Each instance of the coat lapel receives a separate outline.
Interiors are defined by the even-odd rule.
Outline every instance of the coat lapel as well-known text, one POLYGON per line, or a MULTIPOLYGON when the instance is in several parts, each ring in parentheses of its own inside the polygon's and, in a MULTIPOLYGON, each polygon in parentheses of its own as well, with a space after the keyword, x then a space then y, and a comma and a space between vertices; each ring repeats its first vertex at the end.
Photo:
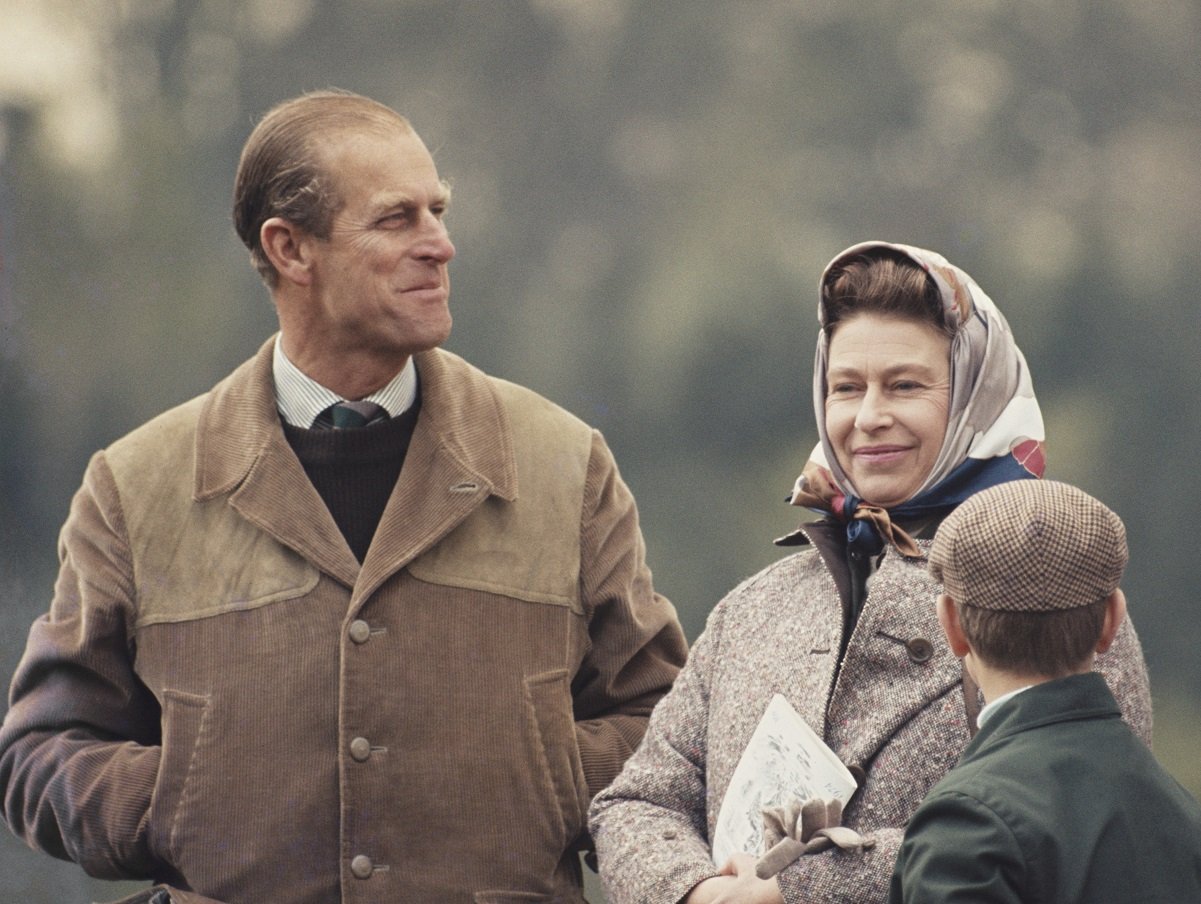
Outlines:
POLYGON ((230 505, 244 517, 353 590, 352 608, 376 590, 382 583, 447 534, 491 495, 514 501, 517 491, 516 467, 508 421, 485 375, 458 357, 436 349, 415 356, 423 397, 422 408, 399 480, 393 490, 361 569, 329 512, 287 442, 280 424, 271 370, 274 336, 249 360, 213 389, 201 413, 196 442, 195 499, 204 501, 228 493, 230 505))
MULTIPOLYGON (((848 644, 846 656, 832 694, 828 712, 829 741, 847 763, 866 766, 893 735, 915 715, 961 681, 961 662, 950 652, 937 620, 935 601, 940 587, 927 572, 924 561, 910 561, 891 550, 871 579, 868 599, 848 644)), ((929 541, 917 541, 928 551, 929 541)))
POLYGON ((415 356, 422 395, 422 408, 401 474, 381 518, 354 591, 352 608, 374 592, 384 581, 441 540, 491 495, 515 501, 517 492, 516 466, 509 423, 486 375, 456 356, 437 349, 415 356))
POLYGON ((248 520, 345 585, 353 587, 360 574, 359 564, 284 436, 277 409, 271 368, 274 336, 261 347, 258 353, 214 388, 201 411, 196 440, 196 467, 194 497, 198 502, 228 493, 230 505, 248 520))

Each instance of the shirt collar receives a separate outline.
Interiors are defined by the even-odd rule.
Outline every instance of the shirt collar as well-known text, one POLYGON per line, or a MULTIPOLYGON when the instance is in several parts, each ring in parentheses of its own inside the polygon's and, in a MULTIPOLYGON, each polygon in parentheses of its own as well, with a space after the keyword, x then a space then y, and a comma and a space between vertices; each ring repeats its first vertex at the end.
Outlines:
POLYGON ((1017 695, 1033 686, 1032 684, 1027 686, 1017 689, 1002 695, 987 704, 982 708, 977 717, 977 728, 983 727, 987 719, 991 717, 999 707, 1017 695))
MULTIPOLYGON (((273 355, 273 376, 278 409, 285 422, 294 426, 309 428, 317 416, 331 405, 344 399, 305 374, 286 356, 277 335, 273 355)), ((392 418, 407 411, 416 399, 418 379, 414 362, 411 356, 400 372, 386 385, 364 399, 382 406, 392 418)))

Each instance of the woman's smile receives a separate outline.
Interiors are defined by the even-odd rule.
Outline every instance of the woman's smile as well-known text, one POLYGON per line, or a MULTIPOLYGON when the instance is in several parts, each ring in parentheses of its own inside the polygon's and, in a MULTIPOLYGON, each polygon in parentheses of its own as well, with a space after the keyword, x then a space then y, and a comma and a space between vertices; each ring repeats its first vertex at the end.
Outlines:
POLYGON ((916 494, 932 470, 942 446, 948 420, 950 368, 950 338, 928 324, 914 320, 866 312, 841 321, 829 344, 826 396, 826 431, 842 468, 855 491, 864 501, 886 508, 898 505, 916 494))
POLYGON ((880 465, 893 463, 903 458, 904 454, 910 450, 911 446, 888 446, 880 446, 860 447, 852 451, 855 459, 868 464, 880 465))

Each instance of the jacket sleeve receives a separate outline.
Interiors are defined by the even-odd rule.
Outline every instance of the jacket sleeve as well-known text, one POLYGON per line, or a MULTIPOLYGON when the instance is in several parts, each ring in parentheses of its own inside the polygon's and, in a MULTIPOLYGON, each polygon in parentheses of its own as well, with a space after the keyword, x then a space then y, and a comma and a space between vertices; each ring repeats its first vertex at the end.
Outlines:
POLYGON ((614 782, 597 796, 591 809, 589 827, 596 846, 601 875, 610 904, 640 904, 648 901, 677 902, 702 880, 717 875, 708 838, 706 800, 710 668, 719 650, 723 605, 716 606, 673 687, 654 710, 642 743, 614 782))
POLYGON ((949 791, 929 798, 916 813, 901 847, 889 891, 888 903, 917 902, 924 904, 1021 904, 1027 883, 1026 860, 1014 835, 1004 820, 982 803, 969 796, 949 791))
POLYGON ((588 621, 588 648, 572 684, 578 748, 590 798, 610 783, 641 739, 652 709, 668 690, 688 654, 683 632, 671 603, 653 591, 634 498, 620 477, 615 462, 599 433, 594 431, 583 503, 581 526, 580 594, 588 621))
POLYGON ((159 761, 159 705, 133 671, 132 628, 134 589, 130 554, 117 491, 102 452, 92 459, 59 540, 60 570, 50 611, 35 622, 11 685, 9 710, 0 729, 0 790, 5 818, 12 831, 34 848, 78 863, 91 875, 108 878, 148 877, 154 863, 145 840, 145 828, 159 761))
POLYGON ((167 885, 156 885, 150 888, 144 889, 110 904, 223 904, 223 902, 188 891, 181 890, 167 885))

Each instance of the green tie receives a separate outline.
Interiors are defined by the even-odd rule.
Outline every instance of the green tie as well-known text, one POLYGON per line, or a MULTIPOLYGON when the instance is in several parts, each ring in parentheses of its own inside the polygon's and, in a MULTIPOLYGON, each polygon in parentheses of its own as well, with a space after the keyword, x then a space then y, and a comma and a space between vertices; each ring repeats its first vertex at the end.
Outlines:
POLYGON ((315 428, 351 429, 360 428, 388 418, 387 411, 380 405, 367 401, 343 401, 332 405, 320 414, 313 424, 315 428))

